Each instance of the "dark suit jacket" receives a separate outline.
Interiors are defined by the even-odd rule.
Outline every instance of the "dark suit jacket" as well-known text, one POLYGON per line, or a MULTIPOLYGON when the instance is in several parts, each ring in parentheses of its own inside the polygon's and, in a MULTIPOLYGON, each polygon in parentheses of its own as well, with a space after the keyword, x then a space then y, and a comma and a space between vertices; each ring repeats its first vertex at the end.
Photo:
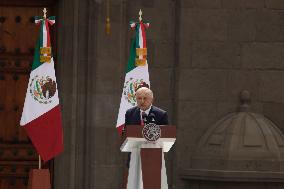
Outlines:
MULTIPOLYGON (((138 107, 134 107, 127 110, 125 116, 125 125, 138 125, 141 123, 140 110, 138 107)), ((154 123, 158 125, 168 125, 168 117, 167 112, 159 108, 152 105, 152 106, 148 115, 153 114, 155 115, 155 121, 154 123)))
MULTIPOLYGON (((127 110, 125 116, 125 126, 130 125, 140 125, 141 123, 141 119, 140 110, 138 107, 134 107, 127 110)), ((167 112, 159 108, 152 105, 148 115, 152 114, 151 113, 155 115, 155 121, 154 123, 158 125, 168 125, 168 117, 167 112)), ((128 154, 127 167, 129 168, 130 159, 130 155, 131 153, 128 154)))

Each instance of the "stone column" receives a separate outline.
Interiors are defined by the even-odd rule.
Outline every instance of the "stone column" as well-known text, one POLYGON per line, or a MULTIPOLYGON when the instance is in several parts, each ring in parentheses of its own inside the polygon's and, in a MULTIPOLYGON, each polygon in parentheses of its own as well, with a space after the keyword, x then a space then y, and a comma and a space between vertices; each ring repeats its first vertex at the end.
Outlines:
POLYGON ((54 174, 54 188, 67 189, 77 189, 91 188, 90 185, 93 184, 93 174, 90 162, 94 155, 94 151, 91 148, 94 136, 94 129, 91 124, 91 120, 93 115, 92 99, 92 92, 94 89, 95 56, 95 43, 96 33, 94 25, 95 20, 96 6, 92 1, 84 0, 61 0, 58 4, 57 29, 58 39, 57 43, 58 51, 56 66, 59 85, 59 89, 63 120, 64 138, 64 144, 65 148, 64 153, 55 159, 54 174))
POLYGON ((102 188, 118 188, 122 181, 122 173, 124 165, 122 159, 123 155, 119 152, 119 138, 115 128, 116 119, 118 110, 124 76, 124 68, 126 64, 126 54, 125 41, 127 25, 125 21, 125 3, 123 0, 119 1, 111 1, 111 36, 106 36, 104 31, 105 23, 105 1, 97 0, 61 0, 58 4, 57 30, 58 36, 57 77, 58 75, 60 98, 62 106, 65 152, 55 159, 54 174, 54 189, 79 189, 102 188))

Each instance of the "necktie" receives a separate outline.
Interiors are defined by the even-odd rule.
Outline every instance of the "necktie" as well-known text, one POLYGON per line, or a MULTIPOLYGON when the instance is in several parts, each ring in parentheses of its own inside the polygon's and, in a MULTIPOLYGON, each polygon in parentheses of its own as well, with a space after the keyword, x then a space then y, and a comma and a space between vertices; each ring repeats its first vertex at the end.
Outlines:
POLYGON ((141 125, 143 125, 144 127, 146 120, 147 122, 146 116, 147 118, 147 114, 143 111, 142 113, 141 120, 141 125))

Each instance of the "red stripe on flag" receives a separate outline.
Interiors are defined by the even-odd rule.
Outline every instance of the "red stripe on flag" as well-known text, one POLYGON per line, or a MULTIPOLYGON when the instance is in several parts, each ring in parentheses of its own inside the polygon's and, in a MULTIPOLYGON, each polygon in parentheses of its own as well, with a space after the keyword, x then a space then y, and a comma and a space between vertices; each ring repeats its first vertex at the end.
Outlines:
POLYGON ((140 24, 142 34, 143 42, 143 47, 139 47, 142 48, 146 48, 146 36, 144 23, 141 21, 140 24))
POLYGON ((149 23, 144 23, 145 28, 147 29, 149 27, 149 23))
POLYGON ((54 108, 36 119, 25 125, 24 128, 26 129, 27 133, 31 140, 37 151, 45 162, 51 159, 63 151, 63 141, 62 124, 60 107, 59 105, 54 108))
POLYGON ((55 23, 51 20, 47 19, 47 20, 50 25, 53 25, 55 23))
POLYGON ((47 33, 47 47, 50 47, 50 39, 49 26, 48 24, 50 23, 46 20, 45 23, 45 25, 47 33))
POLYGON ((121 125, 117 127, 116 127, 118 131, 118 132, 120 135, 121 136, 122 135, 122 131, 124 127, 124 123, 123 125, 121 125))

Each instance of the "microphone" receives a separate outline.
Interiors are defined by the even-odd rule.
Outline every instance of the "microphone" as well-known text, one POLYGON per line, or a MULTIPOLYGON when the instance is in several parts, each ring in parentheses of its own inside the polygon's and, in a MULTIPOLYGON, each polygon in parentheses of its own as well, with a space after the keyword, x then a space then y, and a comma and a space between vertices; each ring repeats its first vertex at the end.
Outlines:
POLYGON ((156 119, 155 121, 155 114, 154 113, 150 113, 148 117, 149 124, 150 123, 155 123, 156 119))

